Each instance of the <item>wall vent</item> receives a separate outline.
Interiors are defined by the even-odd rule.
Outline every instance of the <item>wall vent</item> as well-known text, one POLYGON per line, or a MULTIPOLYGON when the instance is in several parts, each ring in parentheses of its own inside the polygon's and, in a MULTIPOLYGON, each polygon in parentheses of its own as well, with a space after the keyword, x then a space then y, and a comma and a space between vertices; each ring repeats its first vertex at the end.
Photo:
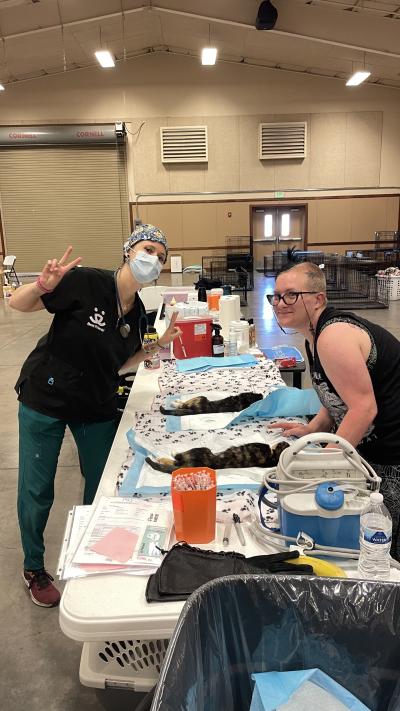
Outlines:
POLYGON ((278 123, 263 123, 259 124, 259 160, 265 160, 294 159, 304 159, 306 155, 307 122, 280 122, 278 123))
POLYGON ((163 163, 189 163, 208 162, 208 157, 207 126, 181 126, 173 127, 160 127, 161 143, 161 159, 163 163))

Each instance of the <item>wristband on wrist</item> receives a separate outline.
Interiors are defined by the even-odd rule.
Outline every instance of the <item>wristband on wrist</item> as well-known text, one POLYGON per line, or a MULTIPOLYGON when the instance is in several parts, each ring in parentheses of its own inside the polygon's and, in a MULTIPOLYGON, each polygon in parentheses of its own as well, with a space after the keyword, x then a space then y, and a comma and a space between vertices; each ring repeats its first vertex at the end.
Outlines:
POLYGON ((43 284, 39 275, 36 281, 36 283, 37 287, 45 293, 50 293, 54 290, 52 289, 47 289, 43 284))

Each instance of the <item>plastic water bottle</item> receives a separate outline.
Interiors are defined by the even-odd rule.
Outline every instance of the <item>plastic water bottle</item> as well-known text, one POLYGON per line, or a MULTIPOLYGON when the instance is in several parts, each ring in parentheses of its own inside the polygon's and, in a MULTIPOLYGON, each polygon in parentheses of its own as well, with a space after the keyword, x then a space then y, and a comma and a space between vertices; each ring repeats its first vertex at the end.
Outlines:
POLYGON ((390 552, 392 533, 392 520, 389 511, 383 503, 383 494, 376 492, 370 493, 370 501, 367 509, 361 514, 360 521, 360 554, 358 566, 358 571, 361 577, 383 580, 388 580, 390 576, 390 552))

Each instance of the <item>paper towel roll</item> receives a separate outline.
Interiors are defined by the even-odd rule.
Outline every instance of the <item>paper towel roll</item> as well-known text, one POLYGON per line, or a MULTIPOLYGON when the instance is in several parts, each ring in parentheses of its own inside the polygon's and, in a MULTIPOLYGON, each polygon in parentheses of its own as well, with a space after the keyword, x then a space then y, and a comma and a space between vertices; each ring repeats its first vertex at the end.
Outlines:
POLYGON ((229 325, 231 321, 236 321, 240 320, 240 295, 235 295, 225 296, 226 295, 220 297, 219 304, 219 321, 222 328, 222 336, 227 339, 229 335, 229 325))

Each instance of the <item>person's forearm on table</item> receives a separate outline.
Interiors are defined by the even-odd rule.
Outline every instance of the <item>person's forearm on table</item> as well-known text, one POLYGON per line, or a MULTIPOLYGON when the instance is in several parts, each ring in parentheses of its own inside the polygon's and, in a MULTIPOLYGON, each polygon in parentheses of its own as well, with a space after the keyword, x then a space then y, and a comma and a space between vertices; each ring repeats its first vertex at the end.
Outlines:
POLYGON ((334 423, 326 408, 322 406, 319 412, 315 416, 309 423, 309 428, 312 433, 321 432, 330 432, 334 423))
POLYGON ((356 407, 350 408, 341 423, 336 432, 340 436, 356 447, 363 438, 376 417, 377 411, 376 403, 369 401, 363 402, 361 401, 356 407))

